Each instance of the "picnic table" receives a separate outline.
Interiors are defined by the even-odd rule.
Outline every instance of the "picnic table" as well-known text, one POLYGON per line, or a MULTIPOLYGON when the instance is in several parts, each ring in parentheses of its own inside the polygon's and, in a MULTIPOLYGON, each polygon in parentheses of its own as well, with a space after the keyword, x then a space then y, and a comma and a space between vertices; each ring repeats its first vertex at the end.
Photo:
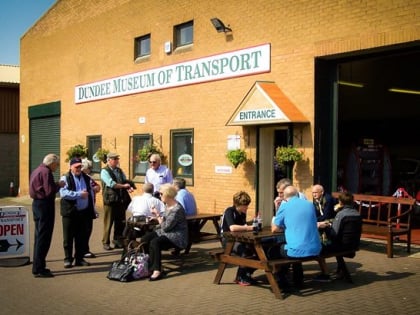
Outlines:
POLYGON ((191 248, 193 242, 198 243, 203 241, 212 240, 221 240, 221 232, 219 223, 221 216, 220 214, 208 213, 201 213, 187 216, 186 217, 188 223, 189 237, 189 243, 186 249, 185 248, 185 253, 188 254, 191 248), (214 232, 206 232, 202 231, 203 228, 209 220, 213 223, 214 232))
POLYGON ((277 298, 281 296, 281 292, 277 282, 273 274, 273 270, 268 263, 268 259, 263 248, 263 244, 268 246, 271 238, 273 243, 276 241, 276 237, 280 236, 280 237, 284 236, 284 233, 272 233, 270 227, 265 227, 256 234, 253 232, 227 232, 223 233, 226 243, 224 251, 219 251, 213 255, 219 263, 219 267, 213 282, 215 284, 220 284, 224 272, 228 264, 265 270, 265 275, 273 291, 277 298), (237 256, 232 252, 235 242, 240 242, 249 244, 254 250, 257 256, 258 257, 241 257, 237 256))
MULTIPOLYGON (((219 219, 220 221, 220 214, 208 213, 198 213, 200 214, 185 216, 188 224, 189 242, 183 253, 188 254, 192 246, 192 243, 198 243, 204 241, 217 239, 221 241, 219 219), (208 221, 213 222, 214 232, 205 232, 202 230, 208 221)), ((145 234, 147 232, 153 230, 158 223, 156 219, 149 219, 148 221, 144 220, 128 220, 127 223, 128 235, 136 235, 140 236, 145 234), (139 232, 134 234, 133 230, 139 232)), ((129 237, 128 241, 134 239, 129 237)))

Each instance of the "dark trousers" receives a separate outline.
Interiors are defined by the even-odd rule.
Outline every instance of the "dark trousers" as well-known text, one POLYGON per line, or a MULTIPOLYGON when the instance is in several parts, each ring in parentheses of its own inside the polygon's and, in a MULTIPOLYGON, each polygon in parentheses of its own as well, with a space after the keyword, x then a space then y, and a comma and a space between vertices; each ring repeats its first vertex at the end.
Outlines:
MULTIPOLYGON (((254 250, 249 247, 248 244, 237 242, 235 242, 234 246, 232 251, 236 254, 241 257, 245 257, 250 258, 257 259, 256 252, 255 254, 254 250)), ((241 277, 248 276, 252 275, 255 270, 257 269, 249 267, 244 267, 240 266, 237 271, 237 273, 236 278, 241 277)))
POLYGON ((88 223, 88 228, 87 226, 88 230, 87 232, 88 234, 87 236, 88 240, 87 249, 86 253, 89 253, 90 252, 89 243, 90 238, 93 230, 93 219, 91 215, 90 217, 87 223, 88 223))
POLYGON ((122 242, 123 238, 123 233, 125 226, 125 213, 126 209, 124 207, 122 203, 115 203, 111 205, 104 205, 104 228, 103 237, 102 241, 104 245, 106 244, 110 245, 110 239, 111 229, 114 225, 114 231, 113 240, 122 242))
POLYGON ((176 247, 166 236, 160 236, 155 232, 150 232, 141 238, 141 243, 146 243, 150 261, 149 262, 149 268, 152 272, 156 270, 161 271, 161 250, 165 250, 176 247))
POLYGON ((91 221, 91 215, 90 211, 87 210, 75 211, 69 216, 62 216, 63 234, 63 246, 64 250, 65 260, 72 262, 73 260, 73 244, 75 249, 74 253, 74 257, 76 261, 81 261, 88 250, 89 228, 89 221, 91 221))
POLYGON ((34 224, 35 228, 34 237, 34 245, 33 258, 32 273, 37 274, 45 270, 46 266, 46 257, 48 253, 51 243, 53 233, 55 218, 55 199, 47 199, 43 200, 33 200, 32 207, 34 224))
MULTIPOLYGON (((289 258, 297 258, 295 257, 291 257, 287 255, 287 249, 285 249, 285 244, 280 244, 269 248, 266 253, 268 259, 289 258)), ((303 281, 303 270, 302 263, 292 263, 293 277, 293 283, 298 287, 302 285, 303 281)), ((287 280, 286 276, 290 267, 288 264, 280 266, 280 270, 277 274, 279 284, 283 289, 289 286, 288 280, 287 280)))

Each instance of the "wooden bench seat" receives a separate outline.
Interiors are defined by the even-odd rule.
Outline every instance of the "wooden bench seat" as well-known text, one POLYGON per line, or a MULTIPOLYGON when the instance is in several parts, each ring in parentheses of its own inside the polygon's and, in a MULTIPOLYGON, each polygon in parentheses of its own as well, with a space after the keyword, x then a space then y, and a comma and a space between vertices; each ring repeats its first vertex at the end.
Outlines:
POLYGON ((322 253, 321 255, 302 258, 281 258, 269 260, 265 262, 257 260, 252 264, 249 259, 237 256, 225 254, 223 249, 218 249, 209 251, 209 255, 213 257, 215 261, 236 265, 245 265, 258 269, 262 269, 273 273, 277 272, 282 265, 287 265, 312 261, 317 261, 323 273, 328 274, 325 260, 328 258, 336 257, 337 261, 337 273, 341 272, 343 276, 348 282, 352 282, 352 280, 345 263, 343 257, 353 258, 356 254, 356 250, 347 250, 343 251, 322 253))
MULTIPOLYGON (((355 206, 362 217, 362 233, 381 236, 386 236, 386 253, 389 258, 393 258, 393 247, 395 238, 402 235, 406 236, 407 252, 409 253, 411 249, 411 218, 415 201, 415 199, 409 198, 399 198, 386 196, 354 194, 355 206)), ((338 192, 332 193, 333 197, 337 198, 339 194, 338 192)))

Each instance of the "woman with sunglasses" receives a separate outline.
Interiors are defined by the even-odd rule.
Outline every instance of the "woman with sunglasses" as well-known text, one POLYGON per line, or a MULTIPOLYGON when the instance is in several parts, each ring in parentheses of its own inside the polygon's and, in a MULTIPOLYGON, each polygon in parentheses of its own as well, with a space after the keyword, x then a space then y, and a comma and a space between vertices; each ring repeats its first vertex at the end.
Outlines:
POLYGON ((185 211, 181 204, 176 201, 175 197, 177 192, 174 186, 170 184, 164 184, 160 186, 160 191, 161 199, 165 205, 165 212, 163 216, 161 216, 157 209, 153 208, 151 211, 156 217, 159 224, 155 230, 141 238, 141 243, 146 243, 148 248, 149 256, 150 260, 149 265, 149 269, 153 272, 148 280, 153 281, 160 280, 163 276, 161 260, 161 250, 167 250, 171 248, 183 249, 187 247, 188 243, 188 232, 187 221, 185 215, 185 211))

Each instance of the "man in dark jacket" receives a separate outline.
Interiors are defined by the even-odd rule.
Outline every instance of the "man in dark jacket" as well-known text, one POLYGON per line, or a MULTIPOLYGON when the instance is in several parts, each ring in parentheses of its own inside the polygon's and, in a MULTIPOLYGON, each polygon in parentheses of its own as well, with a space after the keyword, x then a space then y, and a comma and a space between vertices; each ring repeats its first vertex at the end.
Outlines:
POLYGON ((63 244, 65 257, 64 260, 64 268, 71 268, 73 261, 73 241, 75 250, 74 252, 75 266, 87 266, 91 265, 83 258, 88 249, 89 231, 89 222, 95 214, 93 202, 94 197, 94 193, 91 188, 90 179, 86 174, 82 172, 82 162, 80 158, 72 158, 70 162, 70 171, 61 178, 67 184, 60 189, 61 203, 61 210, 63 229, 63 244))
POLYGON ((322 185, 317 184, 312 187, 312 191, 313 201, 316 211, 317 221, 320 222, 332 219, 335 217, 335 213, 334 208, 336 201, 330 194, 325 193, 324 189, 322 185))
POLYGON ((112 226, 114 225, 114 234, 113 241, 115 248, 123 248, 123 233, 125 226, 125 212, 131 200, 129 193, 133 192, 134 184, 127 180, 126 176, 119 166, 119 155, 115 153, 109 153, 107 156, 107 166, 102 169, 100 174, 102 183, 102 188, 104 208, 104 229, 102 242, 104 250, 111 250, 110 241, 110 235, 112 226))
POLYGON ((50 270, 46 268, 46 259, 51 243, 55 219, 55 197, 60 187, 65 184, 61 182, 56 184, 54 181, 53 172, 55 172, 59 166, 59 156, 55 154, 49 154, 44 157, 43 162, 32 173, 30 177, 29 188, 29 194, 33 200, 32 207, 35 229, 34 246, 32 272, 35 278, 48 278, 53 276, 50 270))

